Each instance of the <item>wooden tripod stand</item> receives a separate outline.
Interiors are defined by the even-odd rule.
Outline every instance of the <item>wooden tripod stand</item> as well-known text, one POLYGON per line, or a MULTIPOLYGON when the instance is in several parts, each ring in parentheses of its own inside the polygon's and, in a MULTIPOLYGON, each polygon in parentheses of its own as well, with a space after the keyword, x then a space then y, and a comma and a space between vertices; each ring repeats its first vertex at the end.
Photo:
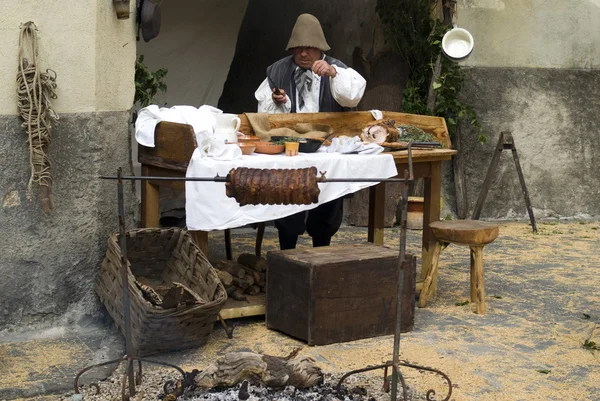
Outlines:
POLYGON ((512 153, 520 183, 526 206, 532 227, 533 232, 537 232, 535 217, 532 208, 528 192, 519 160, 515 143, 511 133, 506 131, 501 133, 490 164, 484 183, 476 203, 471 220, 478 220, 480 216, 483 205, 491 184, 493 174, 497 167, 499 161, 499 157, 502 151, 510 149, 512 153))

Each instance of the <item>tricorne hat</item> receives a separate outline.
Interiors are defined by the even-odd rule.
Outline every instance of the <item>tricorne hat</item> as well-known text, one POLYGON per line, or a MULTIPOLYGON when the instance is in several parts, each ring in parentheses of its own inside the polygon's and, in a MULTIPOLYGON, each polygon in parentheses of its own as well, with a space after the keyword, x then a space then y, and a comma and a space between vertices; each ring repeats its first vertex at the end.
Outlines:
POLYGON ((319 20, 314 16, 310 14, 301 14, 297 19, 292 32, 291 36, 287 45, 286 50, 289 50, 296 47, 311 47, 316 48, 322 51, 328 51, 330 48, 326 40, 319 20))

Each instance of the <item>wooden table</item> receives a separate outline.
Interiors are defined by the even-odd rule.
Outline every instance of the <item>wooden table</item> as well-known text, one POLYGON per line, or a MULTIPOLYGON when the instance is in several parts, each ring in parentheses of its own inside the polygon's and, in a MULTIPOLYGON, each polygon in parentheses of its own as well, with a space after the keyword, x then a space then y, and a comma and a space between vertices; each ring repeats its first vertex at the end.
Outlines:
MULTIPOLYGON (((398 123, 414 125, 436 136, 448 148, 444 149, 413 150, 413 170, 415 178, 424 178, 424 202, 421 279, 425 278, 431 265, 432 255, 436 242, 428 226, 430 222, 438 221, 440 217, 441 175, 441 163, 445 160, 450 160, 456 151, 451 149, 447 128, 443 118, 390 112, 384 112, 384 118, 392 118, 398 123)), ((142 166, 142 176, 184 177, 188 163, 197 144, 192 127, 188 125, 166 122, 162 122, 157 125, 155 133, 155 148, 139 147, 139 160, 142 166)), ((372 120, 369 112, 351 112, 349 113, 321 113, 274 115, 269 116, 273 126, 283 126, 298 121, 330 124, 336 131, 353 135, 359 127, 372 120)), ((183 181, 142 181, 141 219, 143 227, 159 227, 159 185, 182 190, 186 188, 183 181)), ((381 183, 370 188, 369 207, 368 241, 380 245, 384 243, 384 223, 385 183, 381 183)), ((224 318, 258 315, 264 313, 264 296, 249 297, 250 303, 242 303, 233 307, 227 305, 222 312, 224 318)), ((399 174, 403 177, 405 169, 409 169, 407 151, 392 152, 399 174)), ((194 231, 192 234, 201 250, 206 254, 208 250, 208 232, 194 231)), ((242 122, 241 131, 245 133, 251 132, 246 115, 240 115, 242 122)), ((435 283, 431 290, 435 291, 435 283)))

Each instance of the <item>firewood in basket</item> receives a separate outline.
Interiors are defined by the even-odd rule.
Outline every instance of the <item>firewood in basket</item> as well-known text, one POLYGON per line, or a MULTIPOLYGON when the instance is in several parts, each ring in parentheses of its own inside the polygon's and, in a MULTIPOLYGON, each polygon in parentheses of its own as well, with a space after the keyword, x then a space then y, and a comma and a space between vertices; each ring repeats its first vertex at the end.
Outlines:
POLYGON ((135 283, 140 290, 144 299, 154 305, 158 306, 162 306, 163 302, 163 298, 151 287, 136 280, 135 283))
POLYGON ((266 259, 257 256, 253 254, 243 253, 238 257, 237 262, 243 265, 259 272, 264 272, 267 268, 267 263, 266 259))
POLYGON ((225 271, 229 273, 234 277, 243 278, 246 274, 245 270, 239 264, 234 261, 226 260, 220 260, 215 263, 215 266, 217 269, 225 271))
POLYGON ((162 308, 167 309, 174 308, 181 304, 186 305, 191 305, 197 303, 204 303, 199 296, 194 293, 191 289, 181 283, 173 282, 173 285, 165 295, 163 299, 162 308))
POLYGON ((300 389, 311 387, 323 380, 323 373, 312 358, 302 356, 278 357, 248 352, 234 352, 223 356, 214 363, 201 371, 195 378, 195 385, 201 388, 233 387, 245 380, 262 383, 267 386, 280 388, 290 385, 300 389))

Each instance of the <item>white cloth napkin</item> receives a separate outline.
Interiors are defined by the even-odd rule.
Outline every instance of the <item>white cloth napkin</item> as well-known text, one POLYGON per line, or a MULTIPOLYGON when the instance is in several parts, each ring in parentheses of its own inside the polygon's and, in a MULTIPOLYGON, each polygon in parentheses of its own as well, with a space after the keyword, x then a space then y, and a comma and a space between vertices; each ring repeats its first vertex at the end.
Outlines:
POLYGON ((210 157, 220 160, 234 160, 240 158, 242 155, 241 149, 237 146, 233 145, 226 146, 223 142, 213 138, 216 122, 215 115, 223 112, 219 109, 208 105, 204 105, 198 108, 191 106, 174 106, 170 108, 160 108, 155 105, 151 105, 140 110, 135 125, 135 136, 138 143, 144 146, 151 147, 155 147, 154 138, 154 133, 156 125, 162 121, 167 121, 192 125, 197 140, 199 151, 199 157, 210 157))
POLYGON ((204 105, 198 108, 191 106, 174 106, 170 108, 160 108, 156 105, 151 105, 140 110, 135 123, 135 136, 138 143, 144 146, 150 147, 154 147, 154 133, 156 125, 162 121, 166 121, 187 124, 191 125, 196 135, 197 142, 202 143, 204 139, 212 137, 216 124, 216 120, 213 114, 219 114, 223 111, 212 106, 204 105))
POLYGON ((372 109, 374 110, 370 110, 371 113, 374 119, 375 120, 379 120, 383 118, 383 115, 381 111, 376 109, 372 109))
POLYGON ((326 147, 326 152, 331 153, 340 153, 344 154, 353 153, 357 153, 360 155, 376 155, 383 152, 384 148, 375 143, 370 143, 364 144, 358 136, 353 137, 343 136, 332 138, 332 142, 330 146, 326 147))
POLYGON ((211 138, 207 138, 201 143, 199 143, 197 150, 200 158, 204 158, 208 157, 213 158, 216 160, 223 160, 225 161, 238 159, 242 157, 242 152, 239 146, 235 144, 226 144, 222 141, 211 138))

